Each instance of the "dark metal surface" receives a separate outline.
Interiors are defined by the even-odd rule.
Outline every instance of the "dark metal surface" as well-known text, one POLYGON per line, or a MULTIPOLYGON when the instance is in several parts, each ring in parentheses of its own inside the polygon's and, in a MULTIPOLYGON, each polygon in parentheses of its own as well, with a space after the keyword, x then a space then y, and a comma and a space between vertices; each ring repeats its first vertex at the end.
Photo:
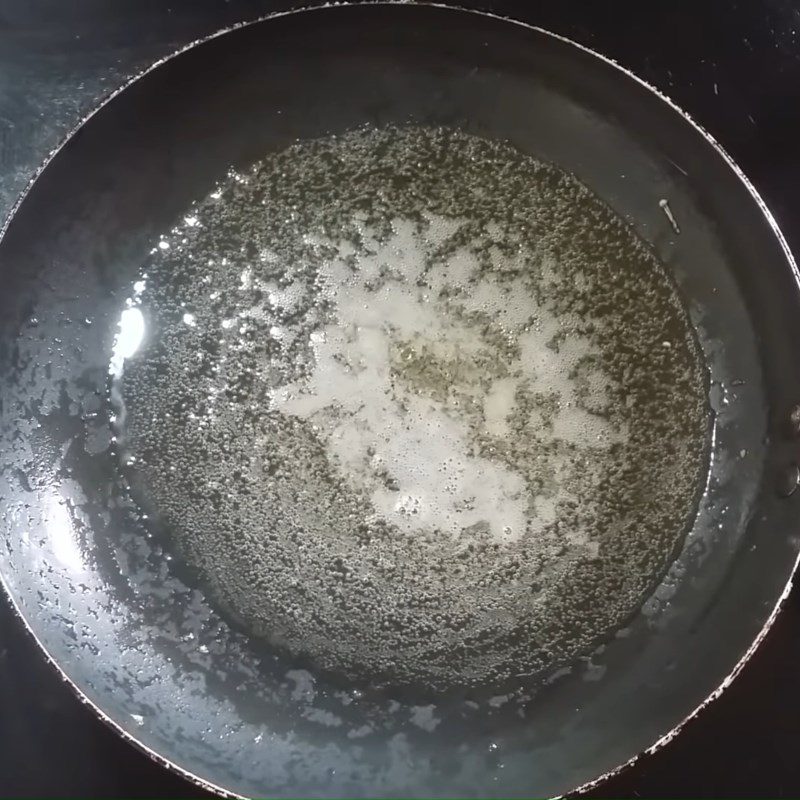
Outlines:
MULTIPOLYGON (((589 793, 592 798, 755 797, 796 797, 800 780, 800 766, 795 755, 800 741, 800 720, 795 709, 796 666, 800 659, 800 594, 795 591, 768 637, 736 682, 667 746, 589 793)), ((191 798, 213 796, 170 773, 116 736, 77 701, 68 687, 57 679, 3 603, 0 607, 0 678, 2 794, 9 797, 110 798, 191 798)))
MULTIPOLYGON (((151 48, 145 57, 141 54, 145 51, 134 48, 128 43, 124 43, 115 50, 113 45, 103 51, 99 73, 94 71, 92 79, 88 77, 92 71, 85 64, 81 68, 81 59, 67 61, 59 47, 59 42, 49 41, 44 53, 40 52, 38 60, 30 57, 33 50, 31 43, 37 37, 31 35, 30 30, 25 34, 19 35, 20 25, 24 27, 25 21, 20 21, 20 15, 12 9, 7 15, 10 21, 7 26, 11 29, 11 38, 16 40, 16 44, 12 44, 8 52, 16 58, 15 66, 9 67, 7 83, 4 94, 11 99, 9 103, 10 115, 17 113, 16 121, 10 129, 16 131, 15 136, 7 136, 4 146, 4 153, 12 153, 4 157, 11 166, 7 171, 6 187, 7 197, 11 198, 24 183, 31 168, 35 164, 43 149, 50 147, 58 136, 58 125, 50 128, 46 126, 36 127, 36 133, 31 133, 31 127, 25 137, 25 129, 23 108, 30 115, 41 114, 43 109, 54 107, 62 114, 60 118, 63 128, 85 103, 89 103, 105 80, 117 80, 124 71, 153 58, 159 54, 155 51, 160 47, 172 48, 177 42, 170 38, 171 26, 169 14, 163 16, 163 9, 153 8, 149 9, 145 8, 143 13, 153 13, 153 24, 149 27, 144 25, 144 30, 160 30, 166 34, 158 43, 147 42, 144 47, 151 48), (48 61, 50 57, 49 68, 59 74, 54 87, 51 82, 48 93, 44 91, 38 99, 35 92, 31 92, 29 87, 36 85, 35 75, 40 68, 44 75, 44 66, 48 61), (64 91, 57 83, 64 79, 64 74, 73 78, 84 69, 84 89, 73 93, 64 91), (26 91, 20 91, 20 86, 26 86, 26 91), (136 63, 136 58, 145 59, 136 63), (62 105, 58 104, 57 100, 63 100, 62 105)), ((129 34, 128 29, 118 22, 118 18, 114 17, 110 22, 106 22, 109 35, 105 43, 113 42, 115 34, 124 40, 129 34)), ((204 23, 190 13, 182 18, 180 25, 186 25, 183 31, 193 30, 188 38, 198 35, 200 26, 204 23), (191 25, 198 26, 191 29, 191 25)), ((62 46, 67 47, 64 43, 71 41, 70 36, 82 36, 81 32, 76 34, 65 24, 56 20, 56 25, 62 25, 58 29, 62 46)), ((754 147, 754 153, 762 153, 758 148, 758 137, 745 135, 742 140, 743 150, 746 154, 748 147, 754 147)), ((216 14, 231 12, 227 4, 224 8, 218 4, 208 4, 214 17, 215 25, 219 18, 216 14)), ((89 30, 92 24, 103 25, 103 13, 86 23, 89 30)), ((714 81, 717 85, 717 90, 711 89, 714 97, 718 97, 725 84, 721 81, 714 81)), ((611 43, 605 49, 599 42, 592 42, 607 52, 615 54, 611 43)), ((789 196, 789 190, 778 187, 775 198, 780 202, 782 190, 789 196)), ((778 43, 778 50, 786 49, 788 39, 778 43)), ((757 128, 756 124, 749 119, 753 114, 755 106, 752 111, 748 111, 748 124, 757 128)), ((672 88, 661 81, 661 85, 669 92, 672 88)), ((731 130, 746 130, 746 126, 740 129, 732 125, 731 130)), ((556 29, 564 30, 564 26, 552 25, 556 29)), ((202 10, 196 4, 192 10, 202 10)), ((59 118, 56 113, 50 119, 59 118)), ((773 140, 773 151, 777 149, 773 140)), ((629 65, 636 67, 629 59, 629 65)), ((747 170, 748 166, 745 160, 744 166, 747 170)), ((549 21, 542 19, 545 25, 549 21)), ((720 69, 717 63, 714 69, 720 69)), ((572 34, 576 31, 565 31, 572 34)), ((648 55, 645 60, 653 57, 648 55)))

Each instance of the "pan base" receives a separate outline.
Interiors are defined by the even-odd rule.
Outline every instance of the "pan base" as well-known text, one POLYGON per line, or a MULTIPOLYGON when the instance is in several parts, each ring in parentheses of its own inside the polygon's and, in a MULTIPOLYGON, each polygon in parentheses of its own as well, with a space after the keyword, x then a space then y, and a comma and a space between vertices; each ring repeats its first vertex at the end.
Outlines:
POLYGON ((576 179, 503 145, 445 129, 372 129, 299 144, 229 178, 159 243, 131 302, 152 329, 148 345, 124 365, 125 451, 144 505, 168 529, 182 557, 199 572, 214 597, 249 630, 332 671, 435 686, 494 683, 547 671, 585 651, 628 619, 661 577, 691 523, 706 467, 707 396, 700 352, 674 288, 661 266, 630 229, 576 179))

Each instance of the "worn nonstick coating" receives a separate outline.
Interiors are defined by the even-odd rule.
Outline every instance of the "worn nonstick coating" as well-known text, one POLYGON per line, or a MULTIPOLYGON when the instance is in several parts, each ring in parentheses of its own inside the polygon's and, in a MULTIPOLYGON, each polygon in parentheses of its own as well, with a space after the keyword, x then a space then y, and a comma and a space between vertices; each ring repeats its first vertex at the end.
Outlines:
POLYGON ((17 210, 0 245, 0 498, 3 504, 0 575, 24 622, 77 690, 123 734, 202 782, 231 793, 256 796, 359 795, 540 796, 562 793, 611 771, 667 735, 728 680, 767 626, 787 588, 799 552, 797 496, 780 497, 774 488, 797 451, 785 420, 800 397, 798 275, 777 229, 753 190, 713 142, 663 99, 609 62, 541 31, 474 13, 414 4, 326 8, 273 18, 202 44, 146 74, 87 121, 43 171, 17 210), (262 657, 207 604, 201 592, 176 578, 160 546, 121 524, 122 516, 103 508, 109 461, 85 456, 85 439, 102 429, 109 355, 122 299, 157 234, 170 227, 192 200, 205 195, 231 164, 242 166, 295 140, 362 125, 407 122, 453 125, 486 137, 508 139, 522 150, 571 170, 631 222, 672 270, 686 297, 709 363, 716 417, 711 478, 696 524, 665 582, 622 634, 515 708, 473 708, 460 696, 437 702, 438 728, 427 732, 409 722, 415 707, 431 701, 411 695, 350 702, 347 708, 322 677, 304 688, 286 680, 287 663, 262 657), (347 722, 331 728, 308 720, 309 710, 339 710, 347 722), (347 733, 381 718, 383 727, 356 741, 347 733), (667 197, 682 231, 677 236, 658 204, 667 197))

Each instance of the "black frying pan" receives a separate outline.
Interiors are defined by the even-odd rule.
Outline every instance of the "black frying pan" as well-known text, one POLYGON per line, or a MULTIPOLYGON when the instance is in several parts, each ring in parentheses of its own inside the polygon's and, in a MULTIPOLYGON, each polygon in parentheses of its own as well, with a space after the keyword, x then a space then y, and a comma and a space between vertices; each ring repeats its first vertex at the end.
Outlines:
POLYGON ((0 555, 0 573, 11 598, 43 648, 89 703, 129 738, 206 784, 241 795, 556 795, 599 777, 661 740, 728 681, 776 612, 796 562, 792 409, 800 393, 792 345, 798 324, 796 270, 776 226, 753 189, 712 140, 649 88, 593 54, 539 31, 491 18, 437 7, 382 6, 319 10, 272 19, 211 41, 166 63, 102 108, 49 164, 14 215, 2 243, 2 492, 5 529, 0 555), (592 660, 593 682, 579 666, 524 701, 525 718, 443 698, 436 709, 442 721, 432 733, 410 724, 408 710, 421 704, 414 695, 384 696, 354 710, 365 725, 387 704, 400 704, 393 723, 355 746, 345 728, 292 722, 304 709, 328 710, 334 687, 323 674, 299 700, 286 683, 287 662, 270 660, 173 570, 162 546, 125 527, 100 501, 112 474, 103 460, 72 459, 72 444, 85 442, 87 414, 102 412, 118 305, 155 240, 232 165, 243 166, 297 138, 409 120, 464 127, 485 137, 510 140, 516 147, 573 172, 633 225, 672 270, 690 306, 701 310, 712 382, 726 390, 728 403, 716 419, 711 481, 694 530, 653 602, 592 660), (659 201, 666 196, 681 229, 677 236, 659 201))

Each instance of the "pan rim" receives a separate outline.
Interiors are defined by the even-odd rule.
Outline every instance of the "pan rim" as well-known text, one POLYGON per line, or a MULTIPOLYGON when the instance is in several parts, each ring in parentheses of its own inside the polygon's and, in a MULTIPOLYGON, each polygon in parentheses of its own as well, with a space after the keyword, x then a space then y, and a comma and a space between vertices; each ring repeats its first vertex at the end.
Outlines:
MULTIPOLYGON (((309 4, 266 14, 227 26, 195 39, 161 57, 129 77, 117 88, 97 100, 90 110, 84 113, 40 163, 0 224, 0 242, 4 238, 17 213, 45 170, 83 126, 119 95, 159 67, 188 51, 235 31, 276 19, 313 11, 363 6, 420 6, 468 14, 514 25, 573 47, 611 67, 653 94, 701 135, 739 180, 755 203, 776 239, 798 287, 800 287, 800 268, 776 219, 753 183, 715 137, 666 94, 612 58, 566 36, 497 12, 464 7, 446 0, 343 0, 315 3, 309 0, 309 4)), ((800 562, 800 552, 789 570, 787 582, 755 638, 716 688, 679 722, 645 749, 613 768, 561 794, 554 796, 557 800, 568 795, 585 793, 632 766, 642 756, 656 753, 679 735, 683 728, 723 694, 741 672, 769 633, 793 587, 800 562)), ((101 722, 157 763, 199 787, 225 798, 246 800, 246 797, 198 775, 154 750, 115 721, 68 676, 36 633, 19 606, 6 580, 0 571, 0 584, 15 617, 19 619, 44 656, 46 661, 69 687, 83 705, 88 706, 101 722)))

